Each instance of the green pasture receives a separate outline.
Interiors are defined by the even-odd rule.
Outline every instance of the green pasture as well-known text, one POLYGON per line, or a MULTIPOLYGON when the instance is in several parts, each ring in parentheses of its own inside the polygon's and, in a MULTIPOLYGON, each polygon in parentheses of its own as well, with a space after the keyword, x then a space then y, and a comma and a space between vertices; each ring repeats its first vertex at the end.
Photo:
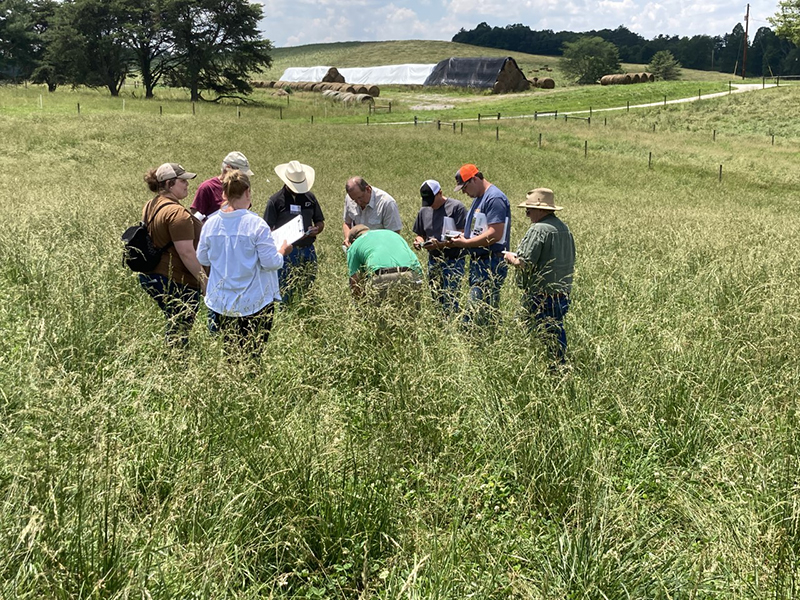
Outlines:
MULTIPOLYGON (((287 67, 331 66, 341 68, 413 63, 422 64, 432 64, 451 57, 513 57, 527 77, 551 77, 555 79, 558 87, 572 85, 560 71, 560 57, 536 55, 444 41, 397 40, 374 42, 345 42, 307 45, 274 49, 272 66, 260 74, 258 79, 269 80, 278 80, 287 67)), ((736 79, 735 75, 687 69, 682 69, 682 79, 701 81, 724 81, 736 79)), ((622 68, 627 72, 641 72, 646 70, 646 65, 623 63, 622 68)))
MULTIPOLYGON (((465 124, 463 132, 431 125, 366 125, 361 114, 291 118, 295 96, 282 120, 267 106, 197 105, 195 114, 178 93, 154 101, 110 99, 99 93, 58 89, 39 110, 36 89, 0 88, 0 165, 6 181, 0 253, 0 598, 74 598, 593 599, 598 598, 797 599, 800 570, 800 441, 797 406, 800 383, 800 247, 798 87, 783 87, 689 104, 596 114, 592 120, 515 119, 465 124), (517 204, 531 187, 552 187, 578 243, 574 300, 567 320, 571 369, 552 374, 541 344, 526 335, 515 318, 518 299, 512 276, 502 291, 502 323, 492 335, 468 336, 426 301, 412 321, 356 306, 349 298, 340 224, 345 180, 356 173, 398 199, 406 240, 419 205, 418 186, 433 177, 450 190, 457 167, 472 161, 517 204), (224 356, 219 341, 207 335, 201 313, 185 354, 164 348, 162 314, 121 264, 120 236, 150 196, 141 177, 147 169, 169 160, 201 174, 189 189, 217 173, 223 156, 234 148, 247 154, 254 172, 254 210, 259 213, 279 184, 272 167, 295 158, 313 166, 327 226, 318 243, 320 273, 313 295, 302 305, 278 314, 270 342, 256 364, 224 356)), ((574 106, 605 97, 599 87, 563 101, 574 106)), ((514 209, 512 246, 527 230, 521 209, 514 209)), ((494 98, 472 107, 492 113, 494 98)))

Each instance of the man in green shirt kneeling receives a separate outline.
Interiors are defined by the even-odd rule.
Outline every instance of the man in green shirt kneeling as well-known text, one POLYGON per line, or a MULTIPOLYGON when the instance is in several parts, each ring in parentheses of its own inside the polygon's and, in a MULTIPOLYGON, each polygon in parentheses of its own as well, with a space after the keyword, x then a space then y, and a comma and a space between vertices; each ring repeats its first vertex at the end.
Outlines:
POLYGON ((347 251, 347 257, 351 288, 354 298, 360 298, 365 295, 372 297, 379 303, 391 296, 400 298, 419 293, 422 287, 422 271, 419 261, 404 239, 392 230, 370 230, 366 225, 357 225, 350 230, 348 238, 350 245, 347 251))

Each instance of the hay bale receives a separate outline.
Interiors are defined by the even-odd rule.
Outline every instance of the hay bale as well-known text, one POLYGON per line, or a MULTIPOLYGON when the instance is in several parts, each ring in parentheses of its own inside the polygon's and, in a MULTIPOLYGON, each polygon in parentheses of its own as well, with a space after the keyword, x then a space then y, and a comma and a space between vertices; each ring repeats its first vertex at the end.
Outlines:
POLYGON ((637 73, 633 73, 635 74, 629 75, 631 78, 631 83, 636 84, 640 83, 640 75, 637 73))
POLYGON ((603 86, 609 85, 613 85, 615 82, 615 75, 605 75, 600 78, 600 84, 603 86))
POLYGON ((338 99, 344 104, 350 104, 355 103, 355 94, 348 92, 340 92, 338 99))
POLYGON ((375 102, 372 96, 366 93, 360 93, 355 95, 355 102, 362 104, 370 104, 375 102))
POLYGON ((380 96, 380 89, 379 87, 375 85, 371 85, 368 89, 368 93, 374 98, 376 98, 380 96))
POLYGON ((343 84, 343 86, 340 90, 351 94, 355 94, 356 92, 356 88, 354 85, 348 84, 343 84))
POLYGON ((555 87, 555 83, 554 79, 547 77, 542 79, 538 82, 539 84, 538 88, 539 87, 543 89, 554 89, 555 87))
POLYGON ((317 85, 313 82, 307 82, 303 84, 302 89, 304 91, 310 92, 314 91, 314 86, 317 85))
POLYGON ((654 82, 655 81, 655 77, 654 74, 650 73, 646 73, 648 77, 648 81, 650 82, 654 82))
POLYGON ((368 90, 367 86, 363 85, 356 85, 355 88, 355 93, 360 95, 361 94, 368 94, 368 90))

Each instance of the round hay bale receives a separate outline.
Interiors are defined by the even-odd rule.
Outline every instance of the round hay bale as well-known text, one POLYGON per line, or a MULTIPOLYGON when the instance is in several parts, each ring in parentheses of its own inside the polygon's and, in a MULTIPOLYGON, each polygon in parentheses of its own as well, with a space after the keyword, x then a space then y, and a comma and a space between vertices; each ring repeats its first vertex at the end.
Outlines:
POLYGON ((356 92, 356 88, 354 85, 348 84, 344 84, 341 90, 351 94, 355 94, 356 92))
POLYGON ((627 74, 622 74, 621 76, 622 82, 623 84, 628 85, 632 83, 631 75, 627 74))
POLYGON ((651 73, 647 73, 648 78, 649 82, 654 82, 655 80, 655 75, 651 73))
POLYGON ((368 93, 374 98, 376 98, 380 96, 380 89, 377 85, 372 85, 368 87, 368 93))
POLYGON ((645 83, 649 82, 649 77, 648 79, 647 73, 639 73, 639 82, 641 83, 645 83))
POLYGON ((368 90, 367 86, 363 85, 358 85, 356 86, 355 87, 355 93, 360 95, 361 94, 368 94, 368 90))
POLYGON ((348 92, 342 92, 339 96, 339 100, 344 104, 350 104, 355 103, 355 99, 356 97, 354 93, 348 92))
POLYGON ((366 93, 355 94, 355 102, 362 104, 373 103, 375 102, 372 96, 366 93))
POLYGON ((631 83, 636 84, 640 83, 641 79, 640 80, 640 75, 637 73, 633 73, 635 74, 629 75, 631 78, 631 83))
POLYGON ((302 89, 303 91, 312 92, 314 89, 315 82, 307 82, 303 84, 302 89))
POLYGON ((548 77, 541 79, 538 83, 540 88, 545 89, 555 89, 555 83, 554 79, 548 77))
POLYGON ((332 98, 335 93, 336 95, 336 92, 332 90, 328 89, 329 90, 325 90, 322 92, 322 96, 326 98, 332 98))
POLYGON ((615 82, 614 78, 616 77, 613 75, 605 75, 600 78, 600 84, 603 86, 609 85, 613 85, 615 82))

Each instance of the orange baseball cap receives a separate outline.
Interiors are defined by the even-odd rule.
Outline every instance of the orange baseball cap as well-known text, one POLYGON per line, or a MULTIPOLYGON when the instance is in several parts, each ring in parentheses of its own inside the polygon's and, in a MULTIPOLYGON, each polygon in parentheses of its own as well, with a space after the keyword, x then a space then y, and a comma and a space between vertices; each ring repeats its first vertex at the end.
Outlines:
POLYGON ((478 174, 479 171, 476 165, 470 163, 462 166, 456 173, 455 177, 457 185, 453 191, 460 191, 467 182, 478 174))

